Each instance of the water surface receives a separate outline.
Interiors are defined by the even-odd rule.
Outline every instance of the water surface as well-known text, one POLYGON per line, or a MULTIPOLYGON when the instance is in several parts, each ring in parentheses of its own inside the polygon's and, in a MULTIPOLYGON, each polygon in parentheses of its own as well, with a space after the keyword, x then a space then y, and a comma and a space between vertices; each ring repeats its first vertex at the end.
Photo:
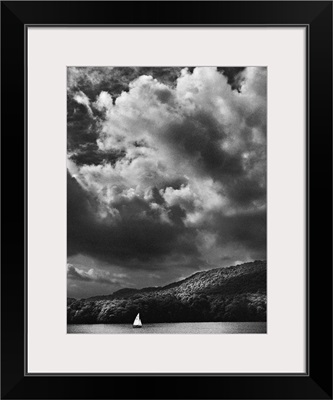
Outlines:
POLYGON ((67 332, 70 333, 105 334, 173 334, 215 334, 254 333, 266 333, 266 322, 198 322, 196 323, 158 323, 144 324, 142 328, 138 328, 134 329, 131 324, 73 324, 67 325, 67 332))

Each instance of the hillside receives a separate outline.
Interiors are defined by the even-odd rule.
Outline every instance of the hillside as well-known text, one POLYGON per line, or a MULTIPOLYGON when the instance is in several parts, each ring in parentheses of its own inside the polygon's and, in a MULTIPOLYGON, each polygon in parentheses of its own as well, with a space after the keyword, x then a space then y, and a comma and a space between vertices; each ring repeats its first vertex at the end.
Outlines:
POLYGON ((187 322, 210 321, 266 321, 266 261, 255 261, 251 263, 199 272, 183 280, 162 287, 138 289, 122 289, 107 296, 97 296, 86 299, 68 301, 67 312, 68 323, 132 323, 136 315, 139 311, 143 322, 187 322))

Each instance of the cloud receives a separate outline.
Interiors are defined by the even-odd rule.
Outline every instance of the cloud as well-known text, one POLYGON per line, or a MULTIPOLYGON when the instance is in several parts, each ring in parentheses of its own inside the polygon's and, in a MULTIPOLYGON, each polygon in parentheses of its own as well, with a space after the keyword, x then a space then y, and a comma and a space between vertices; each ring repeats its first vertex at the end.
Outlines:
POLYGON ((128 269, 154 270, 216 266, 239 259, 264 258, 266 251, 266 69, 252 67, 229 70, 205 67, 156 70, 130 69, 71 69, 68 93, 71 99, 69 146, 70 171, 76 171, 68 176, 68 255, 86 254, 111 264, 115 262, 128 269), (74 107, 81 107, 74 113, 74 107))
MULTIPOLYGON (((119 280, 111 278, 110 272, 98 270, 91 268, 87 271, 74 266, 71 264, 67 264, 67 278, 71 280, 78 281, 92 282, 96 283, 109 284, 117 284, 119 280)), ((122 275, 121 277, 123 277, 123 273, 122 275)))
POLYGON ((113 276, 116 278, 127 278, 128 276, 127 274, 123 273, 113 273, 113 276))
MULTIPOLYGON (((95 162, 97 164, 103 160, 101 153, 97 153, 97 158, 94 162, 94 157, 98 149, 96 145, 96 141, 99 131, 99 119, 104 117, 104 114, 108 108, 112 107, 112 103, 124 92, 129 92, 131 82, 143 75, 151 76, 168 87, 174 88, 180 75, 184 69, 179 67, 67 67, 67 106, 68 124, 67 128, 68 146, 72 157, 80 164, 95 162), (80 103, 81 107, 77 107, 80 103)), ((219 72, 226 76, 229 84, 234 88, 238 88, 239 84, 237 82, 243 80, 239 73, 245 68, 229 67, 218 68, 219 72)), ((161 102, 168 102, 172 93, 168 88, 155 92, 161 102)), ((188 73, 192 73, 195 68, 187 68, 188 73)))
POLYGON ((81 104, 85 106, 89 114, 92 116, 93 114, 92 110, 91 110, 89 98, 81 91, 78 91, 73 97, 74 101, 75 101, 79 104, 81 104))
POLYGON ((73 97, 78 91, 82 91, 93 103, 102 92, 108 93, 113 101, 123 92, 129 91, 129 83, 142 75, 150 75, 162 82, 168 85, 173 85, 180 74, 182 68, 155 67, 67 67, 67 90, 70 97, 73 97))
POLYGON ((113 199, 112 208, 106 209, 104 204, 101 205, 94 195, 85 190, 77 183, 76 179, 68 176, 67 203, 67 222, 68 256, 80 253, 88 253, 98 258, 112 262, 123 262, 124 266, 133 266, 133 259, 136 266, 146 268, 145 261, 156 257, 160 258, 172 253, 190 254, 195 255, 196 249, 192 242, 193 233, 187 231, 183 223, 177 216, 177 210, 169 210, 170 221, 176 222, 171 223, 160 218, 160 211, 150 207, 149 201, 127 192, 113 199))

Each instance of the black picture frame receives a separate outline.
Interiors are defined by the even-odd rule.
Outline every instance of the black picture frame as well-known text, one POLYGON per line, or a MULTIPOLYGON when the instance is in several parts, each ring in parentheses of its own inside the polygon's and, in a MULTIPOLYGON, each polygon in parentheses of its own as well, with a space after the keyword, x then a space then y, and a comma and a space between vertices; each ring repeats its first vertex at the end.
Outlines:
POLYGON ((1 105, 2 209, 1 328, 1 395, 3 399, 151 399, 155 398, 218 399, 332 399, 332 172, 332 1, 318 1, 198 2, 121 2, 103 1, 99 2, 53 1, 38 2, 4 1, 1 5, 2 100, 1 105), (218 26, 229 25, 268 26, 301 25, 306 27, 308 35, 307 52, 307 104, 308 110, 307 133, 307 312, 307 372, 303 374, 274 374, 158 375, 133 375, 119 376, 82 374, 78 375, 41 375, 26 374, 25 331, 26 304, 25 300, 27 227, 26 213, 27 199, 26 148, 27 144, 26 127, 26 28, 33 25, 61 25, 65 26, 82 25, 171 26, 218 26))

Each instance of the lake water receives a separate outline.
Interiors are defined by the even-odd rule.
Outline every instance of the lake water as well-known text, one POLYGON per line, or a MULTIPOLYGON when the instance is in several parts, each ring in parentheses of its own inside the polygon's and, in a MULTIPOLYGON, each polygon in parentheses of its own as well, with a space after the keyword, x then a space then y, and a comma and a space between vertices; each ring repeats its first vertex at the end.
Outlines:
POLYGON ((245 334, 254 333, 266 333, 266 322, 199 322, 195 323, 160 323, 144 324, 142 328, 134 329, 131 324, 73 324, 67 325, 67 333, 86 334, 158 334, 230 334, 241 333, 245 334))

